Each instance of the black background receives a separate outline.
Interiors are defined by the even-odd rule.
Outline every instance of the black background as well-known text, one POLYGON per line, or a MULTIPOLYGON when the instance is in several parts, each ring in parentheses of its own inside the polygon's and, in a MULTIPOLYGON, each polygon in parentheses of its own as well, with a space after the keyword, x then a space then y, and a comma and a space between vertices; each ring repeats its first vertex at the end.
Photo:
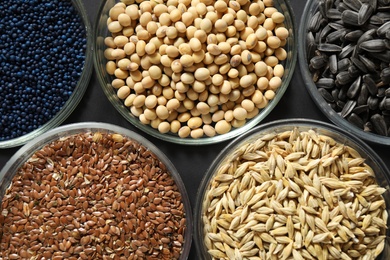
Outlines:
MULTIPOLYGON (((125 127, 143 135, 165 153, 175 166, 180 174, 185 185, 193 208, 195 207, 196 195, 201 180, 209 166, 218 154, 231 140, 217 144, 202 146, 187 146, 165 142, 152 137, 146 134, 141 132, 124 119, 109 102, 98 82, 95 72, 93 72, 89 85, 83 98, 71 116, 62 124, 66 124, 89 121, 110 123, 125 127)), ((301 118, 314 119, 326 122, 330 122, 317 107, 309 95, 305 87, 300 71, 299 64, 297 63, 293 77, 287 90, 277 106, 260 124, 280 119, 297 118, 301 118)), ((85 6, 91 23, 94 27, 100 5, 105 1, 103 0, 83 0, 85 6)), ((290 3, 294 12, 296 25, 299 26, 301 17, 306 1, 302 0, 291 0, 290 3)), ((390 157, 388 153, 390 147, 371 144, 371 147, 380 155, 390 169, 390 157)), ((0 168, 2 168, 8 160, 20 147, 8 149, 0 150, 0 168)), ((193 260, 198 259, 194 244, 193 245, 188 259, 193 260)))

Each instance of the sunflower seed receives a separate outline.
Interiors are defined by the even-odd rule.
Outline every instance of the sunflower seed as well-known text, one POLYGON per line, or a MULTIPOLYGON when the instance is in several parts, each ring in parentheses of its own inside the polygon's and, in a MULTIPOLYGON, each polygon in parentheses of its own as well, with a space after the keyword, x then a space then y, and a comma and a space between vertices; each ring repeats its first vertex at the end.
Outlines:
POLYGON ((364 83, 362 83, 361 89, 357 99, 357 106, 359 106, 366 105, 367 103, 368 98, 369 94, 369 92, 366 84, 364 83))
MULTIPOLYGON (((382 104, 382 109, 381 106, 380 107, 381 110, 385 110, 390 111, 390 98, 383 98, 382 102, 381 101, 380 105, 382 104)), ((386 125, 388 124, 387 122, 386 125)))
POLYGON ((367 121, 364 125, 363 131, 368 132, 372 132, 374 131, 372 123, 369 121, 367 121))
POLYGON ((369 19, 367 24, 366 25, 368 28, 373 29, 378 29, 378 27, 382 25, 384 22, 384 21, 380 16, 376 15, 372 15, 369 19))
POLYGON ((321 25, 321 21, 323 17, 322 16, 320 11, 317 11, 311 18, 309 22, 309 26, 308 27, 311 32, 317 32, 319 29, 321 25))
POLYGON ((332 89, 336 86, 335 85, 334 79, 330 78, 323 78, 319 79, 316 83, 317 87, 319 88, 332 89))
POLYGON ((379 107, 379 100, 378 98, 373 96, 369 96, 367 100, 367 104, 369 108, 369 109, 373 111, 378 109, 379 107))
POLYGON ((348 10, 344 10, 341 15, 341 20, 345 23, 343 24, 352 25, 357 25, 358 23, 358 14, 356 9, 356 11, 348 10))
POLYGON ((351 99, 355 99, 358 94, 359 94, 361 87, 361 78, 359 75, 354 82, 351 85, 348 89, 347 93, 347 97, 351 99))
POLYGON ((383 39, 373 39, 371 40, 365 41, 360 44, 359 47, 364 50, 372 53, 382 52, 386 50, 386 45, 383 39))
POLYGON ((335 43, 341 41, 345 36, 347 32, 345 29, 341 29, 330 33, 326 36, 326 42, 329 43, 335 43))
MULTIPOLYGON (((376 53, 368 53, 368 55, 375 59, 377 59, 384 62, 389 63, 390 61, 390 51, 388 50, 385 51, 376 53)), ((389 33, 390 31, 386 32, 389 33)))
POLYGON ((376 72, 376 66, 374 62, 363 55, 359 55, 358 57, 360 60, 362 62, 369 72, 376 72))
POLYGON ((328 23, 328 24, 332 29, 337 30, 341 30, 345 29, 344 25, 339 21, 341 20, 333 22, 328 23))
MULTIPOLYGON (((381 79, 383 83, 383 84, 388 85, 390 82, 390 67, 388 67, 383 69, 382 68, 380 75, 381 79)), ((389 94, 390 97, 390 88, 387 88, 385 92, 387 91, 389 94)))
POLYGON ((336 76, 336 78, 337 82, 341 85, 344 85, 349 83, 353 81, 355 79, 353 78, 352 78, 349 72, 350 71, 343 71, 339 72, 336 76))
POLYGON ((371 95, 375 96, 377 94, 378 90, 376 86, 375 82, 372 77, 368 74, 364 75, 363 75, 362 79, 365 84, 367 88, 367 89, 371 95))
POLYGON ((328 19, 339 20, 341 19, 341 13, 338 9, 332 8, 327 11, 326 16, 328 19))
POLYGON ((352 57, 350 58, 353 64, 360 70, 359 74, 361 74, 361 72, 366 73, 368 72, 367 69, 363 63, 356 57, 352 57))
POLYGON ((390 30, 390 21, 389 21, 385 23, 378 28, 377 31, 376 31, 379 36, 383 37, 387 34, 385 33, 390 30))
POLYGON ((355 113, 351 113, 348 117, 348 121, 358 127, 362 129, 363 129, 364 125, 364 121, 356 114, 355 113))
POLYGON ((370 118, 370 122, 371 122, 376 132, 378 132, 378 134, 385 136, 387 136, 387 126, 383 116, 379 115, 380 114, 375 114, 370 118))
MULTIPOLYGON (((337 64, 338 70, 338 72, 340 72, 348 70, 348 69, 351 64, 351 62, 349 58, 343 58, 339 60, 337 64)), ((340 54, 339 57, 341 56, 340 54)))
POLYGON ((353 80, 360 75, 361 75, 361 71, 357 66, 353 65, 348 68, 348 73, 352 80, 353 80))
POLYGON ((376 33, 376 29, 370 29, 366 31, 365 31, 362 36, 358 39, 357 43, 356 43, 358 47, 362 42, 363 42, 373 39, 373 37, 376 33))
POLYGON ((378 6, 377 0, 361 0, 362 3, 366 3, 370 4, 372 8, 376 11, 377 10, 377 6, 378 6))
POLYGON ((324 67, 327 63, 327 60, 321 55, 317 56, 313 56, 315 57, 311 58, 310 62, 311 66, 315 69, 320 69, 324 67))
POLYGON ((346 117, 350 114, 355 107, 356 105, 356 101, 354 100, 348 100, 344 106, 341 112, 341 116, 345 118, 346 117))
POLYGON ((362 25, 366 23, 369 19, 374 11, 374 9, 371 5, 367 3, 363 3, 360 8, 358 14, 358 25, 362 25))
POLYGON ((343 3, 347 6, 352 10, 357 11, 361 8, 362 4, 360 1, 350 0, 343 0, 343 3))
POLYGON ((335 101, 332 95, 324 88, 319 88, 318 90, 321 95, 326 101, 331 103, 335 101))
POLYGON ((326 37, 329 36, 327 35, 333 31, 333 28, 328 24, 321 30, 322 31, 318 34, 315 35, 319 35, 320 42, 322 42, 326 41, 326 37))
POLYGON ((326 52, 339 52, 343 49, 341 47, 335 44, 327 43, 320 43, 317 48, 318 48, 319 51, 326 52))
POLYGON ((328 60, 329 64, 329 70, 332 74, 336 74, 338 70, 337 63, 337 56, 335 54, 331 54, 333 55, 330 55, 328 60))
POLYGON ((344 37, 346 40, 353 42, 355 42, 363 35, 364 31, 359 29, 357 30, 351 31, 347 33, 346 34, 344 37))

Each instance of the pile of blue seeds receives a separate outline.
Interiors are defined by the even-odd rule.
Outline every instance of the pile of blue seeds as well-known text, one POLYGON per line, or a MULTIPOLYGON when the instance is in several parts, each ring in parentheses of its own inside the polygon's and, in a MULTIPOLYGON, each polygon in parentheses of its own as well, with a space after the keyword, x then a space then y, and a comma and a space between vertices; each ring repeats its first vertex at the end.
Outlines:
POLYGON ((351 123, 365 131, 384 136, 390 136, 390 19, 390 0, 319 0, 319 8, 310 19, 308 27, 307 42, 308 63, 319 92, 334 110, 351 123))
POLYGON ((84 65, 86 46, 86 32, 82 21, 77 11, 69 0, 0 0, 0 132, 0 141, 12 139, 26 134, 42 126, 55 116, 62 108, 74 91, 81 74, 84 65))

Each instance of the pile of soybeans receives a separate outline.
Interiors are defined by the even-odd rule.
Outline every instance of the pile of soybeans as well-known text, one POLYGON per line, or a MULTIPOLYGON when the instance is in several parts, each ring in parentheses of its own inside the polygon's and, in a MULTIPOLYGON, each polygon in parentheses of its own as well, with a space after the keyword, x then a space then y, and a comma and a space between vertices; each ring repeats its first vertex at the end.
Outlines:
POLYGON ((105 38, 106 71, 113 76, 111 85, 130 112, 144 124, 149 125, 162 133, 173 133, 182 138, 194 138, 209 137, 226 133, 245 124, 257 115, 275 96, 277 89, 281 86, 284 69, 282 62, 287 58, 287 52, 284 48, 289 32, 284 23, 286 17, 273 6, 273 1, 267 0, 250 1, 246 0, 231 1, 219 0, 170 0, 144 1, 137 3, 131 0, 122 0, 110 9, 107 24, 110 35, 105 38))

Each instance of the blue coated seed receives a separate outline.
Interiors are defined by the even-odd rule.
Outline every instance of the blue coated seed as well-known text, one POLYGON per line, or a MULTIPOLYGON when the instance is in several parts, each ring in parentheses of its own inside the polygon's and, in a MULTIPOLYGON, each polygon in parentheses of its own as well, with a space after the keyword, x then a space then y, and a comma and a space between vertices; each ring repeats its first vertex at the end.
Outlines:
POLYGON ((72 94, 79 78, 84 64, 86 45, 86 33, 80 17, 69 0, 0 0, 0 132, 0 142, 21 136, 38 128, 54 117, 67 101, 72 94))

